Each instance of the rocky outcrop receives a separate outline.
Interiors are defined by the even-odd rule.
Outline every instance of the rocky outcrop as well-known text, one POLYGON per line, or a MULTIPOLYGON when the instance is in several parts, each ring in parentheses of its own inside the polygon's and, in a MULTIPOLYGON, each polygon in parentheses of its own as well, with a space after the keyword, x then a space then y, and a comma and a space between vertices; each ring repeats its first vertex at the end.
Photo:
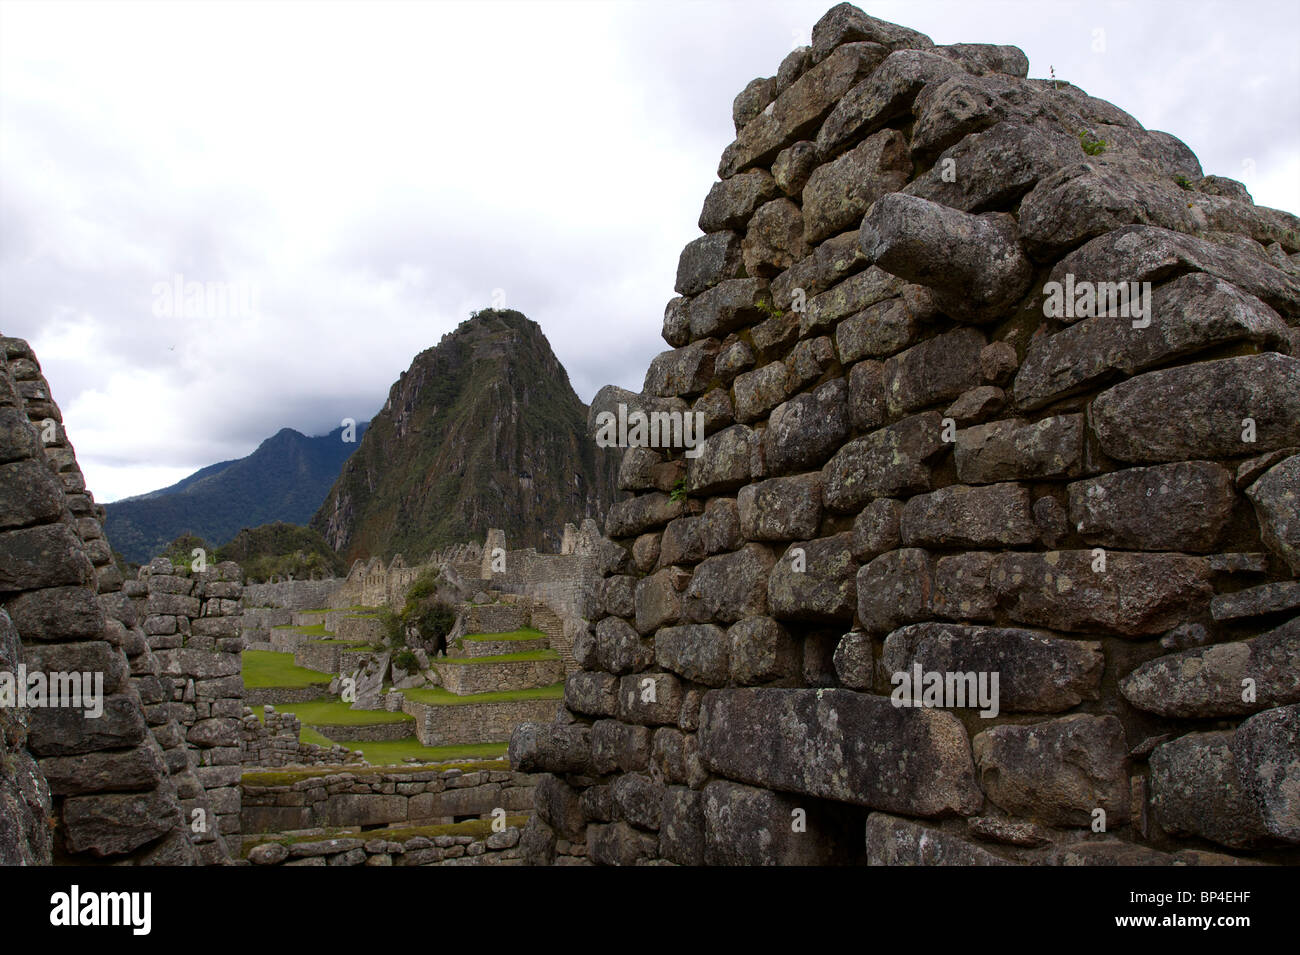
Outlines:
POLYGON ((444 337, 437 346, 420 353, 395 384, 310 524, 351 565, 357 558, 390 558, 399 553, 420 561, 433 550, 480 537, 487 527, 502 528, 515 544, 551 553, 560 549, 559 527, 604 513, 614 498, 615 456, 584 438, 586 407, 578 399, 539 326, 516 311, 483 310, 444 337))
POLYGON ((813 27, 812 43, 735 98, 736 141, 726 149, 698 222, 705 235, 684 250, 647 396, 607 388, 592 405, 703 413, 704 446, 628 449, 619 480, 635 496, 610 510, 605 530, 619 546, 591 632, 575 641, 576 663, 557 722, 520 727, 510 749, 517 768, 542 772, 538 815, 520 842, 532 862, 732 864, 1155 864, 1300 860, 1295 749, 1300 663, 1296 483, 1300 453, 1300 219, 1254 205, 1242 185, 1204 173, 1187 146, 1063 81, 1031 79, 1019 49, 981 44, 942 45, 841 3, 813 27))

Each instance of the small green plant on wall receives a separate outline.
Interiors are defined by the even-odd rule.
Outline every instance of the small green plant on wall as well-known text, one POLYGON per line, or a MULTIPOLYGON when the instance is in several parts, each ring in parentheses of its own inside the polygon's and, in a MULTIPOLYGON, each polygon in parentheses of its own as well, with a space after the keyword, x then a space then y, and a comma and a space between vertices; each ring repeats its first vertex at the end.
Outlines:
POLYGON ((1107 143, 1104 139, 1096 138, 1089 130, 1083 130, 1079 132, 1081 146, 1083 150, 1087 155, 1094 156, 1104 153, 1107 148, 1107 143))

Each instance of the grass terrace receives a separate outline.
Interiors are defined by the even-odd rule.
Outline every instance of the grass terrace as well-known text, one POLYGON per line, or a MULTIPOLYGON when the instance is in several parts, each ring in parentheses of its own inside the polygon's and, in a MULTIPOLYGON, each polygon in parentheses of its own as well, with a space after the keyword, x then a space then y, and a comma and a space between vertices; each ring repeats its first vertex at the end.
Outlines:
POLYGON ((564 682, 561 681, 546 687, 458 696, 441 687, 427 687, 402 691, 405 698, 414 702, 432 705, 465 705, 532 700, 561 700, 564 694, 564 682))
POLYGON ((560 659, 558 651, 548 649, 482 657, 454 657, 438 658, 437 664, 469 665, 554 660, 560 659))
POLYGON ((308 626, 282 625, 271 628, 275 630, 283 630, 292 631, 304 634, 325 636, 327 632, 323 623, 308 626))
POLYGON ((488 642, 507 641, 526 641, 544 639, 546 635, 538 630, 526 627, 514 631, 499 633, 484 633, 466 634, 461 639, 468 641, 488 642))
MULTIPOLYGON (((414 722, 414 718, 402 712, 389 712, 385 710, 355 710, 347 703, 336 700, 323 700, 304 703, 285 704, 276 707, 278 712, 293 713, 304 725, 304 742, 319 742, 315 739, 307 740, 305 736, 307 726, 361 726, 405 722, 414 722)), ((334 743, 327 741, 330 746, 334 743)))
POLYGON ((302 667, 294 664, 294 654, 260 650, 245 650, 241 656, 241 666, 244 685, 251 688, 303 688, 317 685, 327 687, 334 675, 302 667))

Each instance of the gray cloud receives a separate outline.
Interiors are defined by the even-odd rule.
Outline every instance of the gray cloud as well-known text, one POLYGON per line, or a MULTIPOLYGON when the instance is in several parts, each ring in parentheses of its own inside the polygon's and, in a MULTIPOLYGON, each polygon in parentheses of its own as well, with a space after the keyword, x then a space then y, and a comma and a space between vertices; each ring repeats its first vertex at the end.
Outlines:
MULTIPOLYGON (((242 455, 283 426, 314 433, 375 413, 410 360, 503 289, 507 303, 540 323, 584 401, 606 382, 639 389, 648 360, 666 347, 658 334, 681 247, 697 235, 696 218, 731 130, 731 99, 753 76, 769 75, 830 4, 797 2, 399 4, 391 7, 314 6, 307 36, 299 5, 127 7, 105 2, 79 8, 75 34, 58 6, 7 4, 0 36, 0 315, 5 333, 31 339, 62 408, 89 484, 102 501, 149 490, 209 463, 242 455), (155 287, 176 277, 256 289, 255 312, 157 316, 155 287)), ((1259 203, 1300 209, 1300 67, 1294 54, 1300 15, 1293 3, 1026 3, 873 2, 870 13, 928 32, 937 42, 1014 42, 1029 54, 1032 75, 1056 74, 1189 143, 1207 171, 1244 180, 1259 203)))

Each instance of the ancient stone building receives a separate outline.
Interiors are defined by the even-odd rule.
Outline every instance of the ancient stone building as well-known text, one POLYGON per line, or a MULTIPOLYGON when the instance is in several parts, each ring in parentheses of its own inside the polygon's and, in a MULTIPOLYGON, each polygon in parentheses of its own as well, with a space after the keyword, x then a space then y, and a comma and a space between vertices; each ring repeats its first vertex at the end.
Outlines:
POLYGON ((182 724, 173 705, 184 693, 168 672, 173 661, 161 661, 117 570, 102 531, 103 512, 88 492, 37 359, 25 341, 3 337, 0 373, 0 653, 0 863, 130 861, 139 864, 190 864, 228 859, 217 818, 223 814, 237 823, 237 806, 215 807, 207 789, 231 791, 230 772, 203 765, 186 735, 204 731, 201 723, 182 724), (20 706, 2 696, 7 676, 10 687, 62 684, 64 691, 20 706))
POLYGON ((545 771, 524 843, 532 862, 1099 864, 1299 860, 1300 831, 1300 360, 1300 220, 1254 204, 1242 184, 1204 173, 1186 145, 1062 80, 1033 80, 1019 48, 978 44, 942 45, 841 3, 815 24, 811 42, 735 98, 735 132, 698 220, 703 234, 684 249, 662 331, 671 348, 652 361, 641 394, 606 388, 591 412, 700 412, 709 436, 697 458, 672 447, 627 449, 606 531, 622 548, 607 563, 598 622, 578 638, 560 718, 517 730, 510 750, 516 769, 545 771))

